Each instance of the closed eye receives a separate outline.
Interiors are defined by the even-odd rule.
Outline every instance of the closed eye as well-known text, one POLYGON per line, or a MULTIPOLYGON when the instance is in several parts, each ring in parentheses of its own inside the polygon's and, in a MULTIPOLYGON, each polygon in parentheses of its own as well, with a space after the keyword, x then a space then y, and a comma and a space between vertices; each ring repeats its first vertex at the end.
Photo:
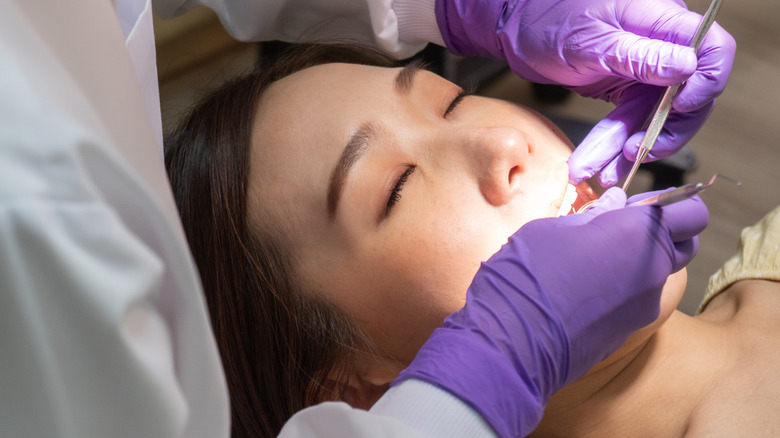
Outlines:
POLYGON ((452 112, 456 109, 456 108, 463 100, 466 97, 474 94, 474 89, 468 89, 466 90, 461 90, 455 97, 445 111, 443 115, 445 118, 452 112))
POLYGON ((414 171, 416 167, 414 166, 409 166, 403 174, 399 178, 396 182, 389 196, 386 206, 385 213, 385 217, 389 214, 394 205, 401 199, 401 192, 405 183, 406 183, 409 177, 414 171))

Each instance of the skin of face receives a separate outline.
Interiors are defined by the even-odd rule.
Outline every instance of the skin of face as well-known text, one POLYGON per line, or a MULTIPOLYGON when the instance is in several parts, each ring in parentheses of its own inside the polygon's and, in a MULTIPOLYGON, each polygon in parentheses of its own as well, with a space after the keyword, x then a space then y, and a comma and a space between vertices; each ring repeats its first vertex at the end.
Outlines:
POLYGON ((299 262, 300 275, 313 293, 321 294, 355 319, 376 343, 381 359, 363 368, 361 378, 378 385, 389 382, 411 360, 433 330, 441 325, 444 318, 464 305, 467 288, 481 263, 501 248, 511 234, 532 219, 556 216, 568 185, 567 161, 572 146, 550 122, 527 108, 505 101, 469 95, 450 108, 462 89, 433 73, 419 69, 405 87, 396 84, 400 70, 349 64, 327 64, 304 69, 271 85, 260 100, 252 135, 249 217, 263 205, 263 217, 281 223, 299 262), (359 131, 367 146, 345 174, 337 208, 329 213, 328 195, 334 169, 346 146, 359 131), (396 190, 395 203, 388 202, 396 190))

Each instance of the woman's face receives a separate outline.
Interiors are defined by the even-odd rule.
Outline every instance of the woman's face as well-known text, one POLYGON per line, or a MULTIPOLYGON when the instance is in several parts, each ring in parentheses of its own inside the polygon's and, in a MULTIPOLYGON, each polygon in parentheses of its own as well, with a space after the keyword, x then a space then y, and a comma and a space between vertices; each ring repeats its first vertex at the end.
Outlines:
MULTIPOLYGON (((461 95, 461 88, 434 74, 413 68, 395 69, 345 64, 327 64, 300 71, 273 84, 262 97, 254 126, 250 190, 250 211, 265 211, 253 219, 281 221, 299 259, 300 273, 306 284, 350 314, 374 338, 382 353, 402 367, 410 361, 434 328, 441 325, 444 317, 463 306, 467 288, 482 261, 487 260, 520 227, 530 220, 567 213, 573 200, 571 190, 567 195, 569 143, 547 120, 527 109, 508 102, 481 97, 461 95)), ((580 203, 588 200, 593 194, 580 186, 580 203)))

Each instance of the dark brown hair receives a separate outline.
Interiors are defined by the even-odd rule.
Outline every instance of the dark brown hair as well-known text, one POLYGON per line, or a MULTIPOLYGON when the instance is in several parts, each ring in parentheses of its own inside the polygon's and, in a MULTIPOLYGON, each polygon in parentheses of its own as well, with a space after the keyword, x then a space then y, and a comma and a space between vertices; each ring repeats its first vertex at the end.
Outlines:
MULTIPOLYGON (((226 374, 231 400, 232 432, 233 437, 276 436, 287 419, 300 409, 320 401, 338 398, 343 387, 334 387, 332 376, 348 376, 357 351, 365 351, 369 344, 360 330, 337 308, 304 289, 296 274, 296 257, 286 243, 283 226, 268 221, 250 226, 247 222, 247 192, 251 135, 256 108, 265 89, 273 82, 310 66, 333 62, 340 62, 397 67, 397 62, 374 51, 350 45, 306 45, 280 57, 273 64, 231 81, 202 99, 165 140, 165 163, 187 238, 202 280, 212 324, 226 374)), ((253 212, 253 217, 265 217, 262 212, 253 212)))

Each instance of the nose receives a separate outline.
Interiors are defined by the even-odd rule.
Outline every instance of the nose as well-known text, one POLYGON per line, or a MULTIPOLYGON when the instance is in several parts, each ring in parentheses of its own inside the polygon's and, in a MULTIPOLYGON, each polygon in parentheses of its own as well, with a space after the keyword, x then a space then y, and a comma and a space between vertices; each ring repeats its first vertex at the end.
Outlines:
POLYGON ((520 175, 525 171, 533 151, 532 143, 525 133, 512 127, 490 127, 471 131, 466 140, 466 155, 470 157, 470 165, 483 196, 492 206, 500 206, 509 202, 515 195, 519 188, 518 180, 520 175))

